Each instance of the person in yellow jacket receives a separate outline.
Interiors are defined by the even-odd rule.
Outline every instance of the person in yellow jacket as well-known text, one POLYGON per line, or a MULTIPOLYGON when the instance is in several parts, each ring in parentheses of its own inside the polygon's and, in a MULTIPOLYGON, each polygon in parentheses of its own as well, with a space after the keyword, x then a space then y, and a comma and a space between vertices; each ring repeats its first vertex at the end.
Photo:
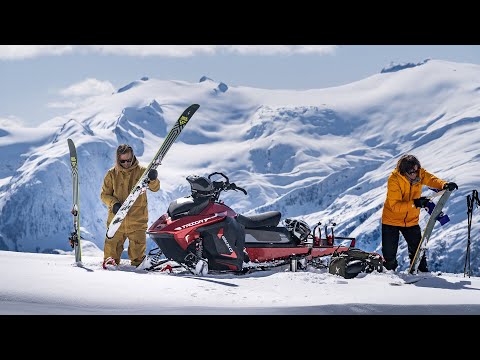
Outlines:
MULTIPOLYGON (((148 222, 148 216, 147 195, 146 192, 139 196, 130 209, 118 230, 111 239, 105 238, 104 249, 104 266, 109 265, 117 266, 119 264, 124 244, 127 238, 129 239, 128 252, 128 256, 132 265, 137 266, 141 263, 145 255, 146 249, 146 233, 148 222)), ((108 208, 107 227, 141 176, 145 172, 146 167, 141 166, 134 154, 132 147, 127 144, 120 144, 116 151, 116 163, 105 175, 100 196, 102 201, 108 208)), ((156 192, 160 189, 160 183, 157 177, 157 170, 153 169, 148 174, 150 181, 148 185, 149 190, 156 192)))
MULTIPOLYGON (((396 259, 400 233, 402 233, 408 247, 408 253, 411 263, 421 239, 421 230, 419 224, 419 217, 421 208, 426 207, 430 199, 421 196, 422 186, 425 185, 432 188, 441 189, 448 189, 452 191, 459 188, 454 182, 447 182, 439 178, 422 168, 420 162, 414 155, 407 154, 402 156, 398 161, 396 167, 388 178, 386 199, 384 203, 382 218, 382 251, 385 262, 384 265, 387 270, 395 270, 399 264, 396 259)), ((428 272, 427 264, 425 254, 420 262, 418 270, 422 272, 428 272)))

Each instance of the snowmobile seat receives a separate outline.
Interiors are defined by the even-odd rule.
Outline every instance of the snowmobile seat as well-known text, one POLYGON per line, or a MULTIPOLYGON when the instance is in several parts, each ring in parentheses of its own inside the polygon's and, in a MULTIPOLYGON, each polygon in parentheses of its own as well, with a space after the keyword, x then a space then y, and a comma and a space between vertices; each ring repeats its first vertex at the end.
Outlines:
POLYGON ((187 216, 196 215, 200 213, 207 206, 209 202, 209 198, 198 198, 194 199, 190 196, 186 197, 180 198, 171 202, 167 211, 172 220, 175 220, 182 217, 187 216))
POLYGON ((247 216, 239 214, 236 219, 241 224, 247 228, 271 227, 275 227, 278 225, 281 218, 281 213, 278 211, 271 211, 260 214, 247 216))

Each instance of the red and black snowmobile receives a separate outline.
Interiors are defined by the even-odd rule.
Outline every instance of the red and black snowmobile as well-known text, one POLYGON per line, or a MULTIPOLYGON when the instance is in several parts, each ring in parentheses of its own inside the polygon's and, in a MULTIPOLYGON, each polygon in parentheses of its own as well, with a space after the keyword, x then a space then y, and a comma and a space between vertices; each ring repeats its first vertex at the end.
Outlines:
POLYGON ((171 270, 170 260, 197 275, 220 272, 246 273, 255 270, 263 270, 283 265, 289 266, 291 271, 305 268, 309 265, 316 267, 326 267, 319 258, 332 254, 345 252, 355 245, 355 238, 335 237, 332 226, 330 235, 325 233, 325 238, 321 238, 321 230, 315 235, 321 223, 317 223, 312 232, 308 224, 300 220, 284 219, 285 226, 278 226, 282 215, 278 210, 255 215, 242 215, 237 213, 219 199, 221 192, 232 190, 247 193, 244 189, 229 181, 228 177, 222 173, 215 172, 205 177, 191 175, 186 178, 191 187, 191 195, 172 201, 167 210, 146 232, 159 247, 148 254, 138 269, 153 270, 171 270), (334 244, 337 239, 350 241, 349 246, 334 244), (214 175, 222 180, 213 180, 214 175))

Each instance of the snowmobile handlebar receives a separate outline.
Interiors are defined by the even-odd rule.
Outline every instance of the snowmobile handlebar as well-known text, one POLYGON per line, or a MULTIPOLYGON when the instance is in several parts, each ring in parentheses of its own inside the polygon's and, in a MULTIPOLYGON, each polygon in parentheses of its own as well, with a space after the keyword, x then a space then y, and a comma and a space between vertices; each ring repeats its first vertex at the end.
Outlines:
POLYGON ((219 175, 225 179, 223 182, 223 180, 217 181, 212 181, 212 183, 216 193, 216 197, 218 200, 218 196, 221 191, 226 191, 231 190, 240 191, 247 195, 247 191, 244 189, 238 186, 234 183, 230 183, 229 178, 224 174, 219 172, 215 172, 208 175, 208 177, 211 181, 212 176, 217 175, 219 175))
POLYGON ((247 191, 246 190, 242 188, 237 186, 235 183, 231 183, 229 186, 229 189, 237 191, 237 190, 241 191, 246 195, 247 195, 247 191))

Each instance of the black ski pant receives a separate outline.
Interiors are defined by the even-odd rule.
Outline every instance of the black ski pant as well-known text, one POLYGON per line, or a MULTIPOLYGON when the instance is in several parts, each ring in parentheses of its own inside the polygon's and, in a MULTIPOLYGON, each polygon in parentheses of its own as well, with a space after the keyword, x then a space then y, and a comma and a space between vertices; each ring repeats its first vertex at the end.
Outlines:
MULTIPOLYGON (((401 232, 406 241, 408 246, 408 253, 411 263, 414 257, 421 239, 421 230, 419 225, 415 225, 410 227, 395 226, 382 224, 382 251, 385 261, 384 265, 387 270, 395 270, 398 265, 397 259, 396 259, 400 234, 401 232)), ((425 253, 420 262, 418 270, 422 272, 426 272, 428 271, 425 253)))

